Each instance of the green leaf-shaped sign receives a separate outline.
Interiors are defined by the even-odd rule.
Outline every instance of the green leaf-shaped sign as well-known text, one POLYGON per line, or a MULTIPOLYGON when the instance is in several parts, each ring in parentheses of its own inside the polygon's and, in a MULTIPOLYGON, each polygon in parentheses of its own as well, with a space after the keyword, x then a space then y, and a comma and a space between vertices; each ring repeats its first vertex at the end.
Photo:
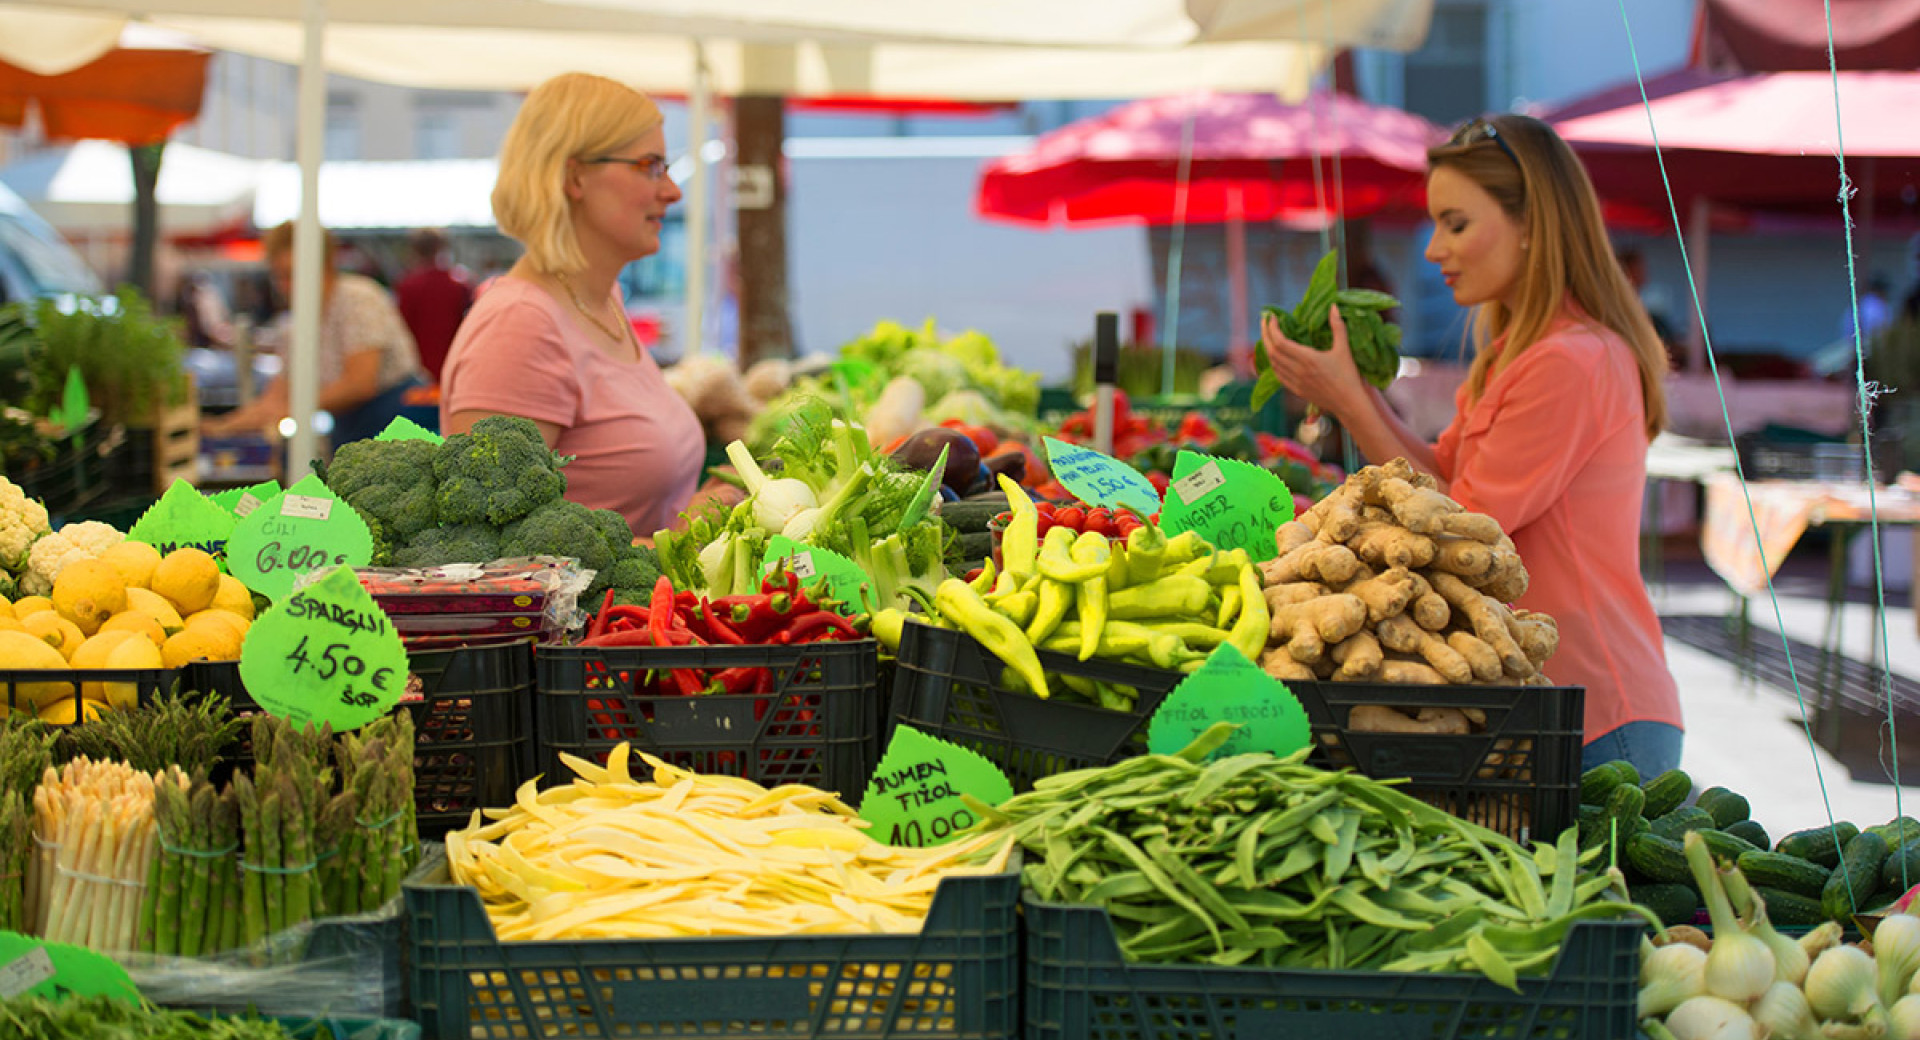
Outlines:
POLYGON ((344 564, 351 567, 366 566, 371 560, 372 539, 361 515, 336 497, 317 476, 310 474, 289 489, 262 504, 237 523, 228 541, 229 571, 247 587, 276 601, 286 596, 298 576, 312 570, 344 564))
POLYGON ((424 440, 434 444, 444 443, 441 435, 428 430, 404 416, 397 416, 390 423, 375 439, 382 441, 389 441, 409 439, 424 440))
POLYGON ((212 500, 226 509, 239 519, 244 519, 262 504, 280 494, 284 490, 277 480, 270 479, 252 486, 227 489, 209 496, 212 500))
POLYGON ((1255 564, 1277 556, 1276 530, 1294 517, 1293 495, 1281 479, 1265 469, 1236 460, 1222 459, 1185 450, 1178 453, 1161 518, 1161 526, 1170 534, 1193 529, 1219 550, 1246 549, 1255 564))
POLYGON ((825 579, 830 595, 844 605, 841 612, 849 614, 874 610, 867 577, 855 562, 827 549, 806 546, 782 535, 775 535, 769 540, 762 569, 763 575, 785 566, 796 574, 803 585, 825 579))
POLYGON ((1084 503, 1112 508, 1130 507, 1144 516, 1151 516, 1162 508, 1160 497, 1146 477, 1124 462, 1091 448, 1070 444, 1048 437, 1042 439, 1049 467, 1055 479, 1084 503))
POLYGON ((146 510, 128 532, 128 538, 149 544, 163 556, 181 547, 198 548, 210 554, 225 568, 227 544, 236 522, 234 515, 184 481, 176 479, 156 503, 146 510))
POLYGON ((870 833, 875 840, 891 846, 922 847, 944 843, 976 821, 959 796, 964 793, 990 805, 998 805, 1014 796, 1011 781, 996 767, 980 754, 899 724, 861 800, 859 816, 873 824, 870 833))
POLYGON ((11 932, 0 931, 0 1003, 20 996, 31 995, 52 999, 65 994, 80 996, 103 996, 134 1004, 140 1003, 141 996, 125 969, 108 956, 79 946, 47 941, 11 932))
POLYGON ((1212 652, 1207 661, 1173 690, 1154 713, 1148 724, 1148 751, 1157 754, 1174 754, 1217 723, 1228 722, 1240 727, 1216 755, 1224 756, 1261 751, 1284 756, 1307 746, 1312 739, 1310 724, 1302 705, 1285 684, 1267 674, 1230 644, 1222 644, 1212 652))
POLYGON ((339 566, 318 581, 282 598, 251 626, 241 649, 240 672, 243 683, 263 708, 297 726, 331 724, 336 731, 352 729, 371 723, 392 709, 404 694, 409 672, 407 653, 392 623, 348 566, 339 566))

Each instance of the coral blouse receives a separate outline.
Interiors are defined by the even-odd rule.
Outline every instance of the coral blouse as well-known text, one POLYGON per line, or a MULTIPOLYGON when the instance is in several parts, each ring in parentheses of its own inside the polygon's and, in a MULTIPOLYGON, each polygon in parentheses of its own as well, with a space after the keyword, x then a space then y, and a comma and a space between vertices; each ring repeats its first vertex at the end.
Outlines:
POLYGON ((1544 335, 1489 381, 1478 402, 1469 402, 1465 384, 1456 394, 1456 416, 1436 445, 1439 474, 1449 482, 1449 494, 1469 509, 1492 515, 1512 537, 1529 573, 1529 590, 1517 605, 1554 616, 1560 631, 1559 648, 1543 669, 1557 684, 1585 686, 1585 741, 1591 741, 1629 722, 1652 721, 1683 725, 1676 684, 1666 664, 1660 624, 1640 574, 1639 539, 1648 445, 1639 375, 1630 348, 1620 337, 1570 305, 1544 335))

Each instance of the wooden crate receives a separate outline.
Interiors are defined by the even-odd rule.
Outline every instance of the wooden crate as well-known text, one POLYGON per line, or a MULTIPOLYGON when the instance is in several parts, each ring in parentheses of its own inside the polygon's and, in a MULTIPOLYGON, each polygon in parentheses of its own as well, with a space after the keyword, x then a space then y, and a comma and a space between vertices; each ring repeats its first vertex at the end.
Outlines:
POLYGON ((200 412, 196 396, 191 394, 186 403, 158 410, 151 440, 153 489, 156 494, 163 493, 177 478, 191 484, 198 484, 199 430, 200 412))

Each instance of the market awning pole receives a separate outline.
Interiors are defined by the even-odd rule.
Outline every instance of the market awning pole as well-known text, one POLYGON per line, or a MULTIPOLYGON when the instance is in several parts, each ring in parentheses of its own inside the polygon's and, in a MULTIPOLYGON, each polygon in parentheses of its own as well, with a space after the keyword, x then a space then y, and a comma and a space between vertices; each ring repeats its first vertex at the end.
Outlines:
POLYGON ((683 357, 704 351, 709 345, 705 332, 704 316, 707 287, 707 252, 709 228, 706 160, 704 154, 710 119, 710 76, 703 39, 695 38, 693 42, 694 74, 689 106, 689 147, 691 170, 685 186, 686 268, 686 293, 684 315, 685 334, 681 352, 683 357))
POLYGON ((1226 259, 1228 271, 1229 308, 1228 360, 1236 374, 1243 378, 1251 378, 1255 372, 1249 327, 1248 280, 1243 192, 1238 185, 1229 190, 1228 219, 1225 231, 1226 259))
POLYGON ((1708 254, 1711 229, 1711 201, 1704 197, 1695 197, 1691 206, 1686 236, 1689 241, 1688 254, 1691 258, 1698 305, 1695 321, 1690 330, 1687 343, 1688 369, 1693 372, 1703 372, 1707 370, 1705 322, 1708 304, 1708 254))
POLYGON ((303 0, 304 34, 302 60, 298 80, 296 157, 301 173, 301 200, 294 237, 293 329, 287 368, 289 412, 294 425, 287 445, 286 478, 289 486, 309 472, 316 454, 314 421, 318 396, 318 341, 321 327, 322 291, 322 265, 333 262, 324 253, 318 208, 319 172, 324 152, 325 98, 324 36, 327 14, 326 0, 303 0))

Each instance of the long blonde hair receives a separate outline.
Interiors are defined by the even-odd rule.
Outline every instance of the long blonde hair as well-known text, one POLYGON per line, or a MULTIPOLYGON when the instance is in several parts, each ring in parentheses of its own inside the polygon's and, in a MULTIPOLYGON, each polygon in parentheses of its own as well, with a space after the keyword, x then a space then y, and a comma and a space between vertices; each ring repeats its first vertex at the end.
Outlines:
POLYGON ((1491 300, 1475 309, 1470 333, 1476 354, 1467 375, 1470 399, 1477 401, 1493 376, 1546 334, 1569 298, 1595 322, 1619 335, 1633 353, 1640 377, 1648 439, 1664 428, 1667 416, 1664 380, 1670 366, 1666 350, 1611 248, 1591 179, 1575 154, 1549 125, 1525 115, 1501 114, 1464 125, 1449 141, 1428 151, 1429 171, 1449 167, 1480 185, 1523 230, 1529 242, 1529 262, 1522 265, 1513 307, 1491 300), (1499 351, 1487 349, 1494 340, 1505 338, 1499 351))
POLYGON ((503 141, 492 205, 500 231, 522 243, 535 270, 561 276, 582 270, 587 264, 577 242, 565 188, 569 160, 599 157, 630 143, 663 123, 658 107, 642 93, 611 79, 584 73, 566 73, 543 82, 528 95, 503 141))

